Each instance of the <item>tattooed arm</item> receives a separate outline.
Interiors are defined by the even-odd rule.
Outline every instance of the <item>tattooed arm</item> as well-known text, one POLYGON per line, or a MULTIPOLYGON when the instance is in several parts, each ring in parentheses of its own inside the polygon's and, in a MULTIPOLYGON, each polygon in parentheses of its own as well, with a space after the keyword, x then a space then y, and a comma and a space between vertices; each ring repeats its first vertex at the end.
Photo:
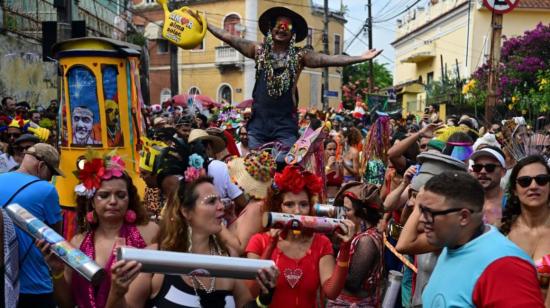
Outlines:
POLYGON ((319 67, 336 66, 344 66, 358 63, 366 61, 374 58, 380 54, 383 51, 381 50, 372 49, 360 56, 334 55, 328 55, 316 52, 309 52, 304 56, 303 60, 306 67, 315 68, 319 67))
MULTIPOLYGON (((216 37, 229 45, 234 48, 245 56, 254 59, 255 57, 256 47, 258 47, 259 43, 247 40, 231 34, 223 29, 214 26, 206 21, 206 23, 209 31, 216 37)), ((200 19, 198 11, 188 10, 186 11, 198 20, 201 25, 200 19)))
POLYGON ((214 36, 223 41, 234 48, 245 56, 254 59, 255 55, 256 48, 258 45, 258 43, 241 38, 239 36, 233 35, 226 31, 217 27, 208 24, 208 29, 214 36))

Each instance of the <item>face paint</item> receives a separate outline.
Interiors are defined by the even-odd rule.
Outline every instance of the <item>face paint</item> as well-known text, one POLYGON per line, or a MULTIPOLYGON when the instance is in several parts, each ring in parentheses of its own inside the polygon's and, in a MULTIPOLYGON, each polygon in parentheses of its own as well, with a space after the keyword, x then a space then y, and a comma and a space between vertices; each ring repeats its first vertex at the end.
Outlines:
POLYGON ((277 21, 275 25, 275 28, 278 28, 279 30, 288 31, 292 31, 292 24, 288 21, 285 20, 281 21, 277 21))

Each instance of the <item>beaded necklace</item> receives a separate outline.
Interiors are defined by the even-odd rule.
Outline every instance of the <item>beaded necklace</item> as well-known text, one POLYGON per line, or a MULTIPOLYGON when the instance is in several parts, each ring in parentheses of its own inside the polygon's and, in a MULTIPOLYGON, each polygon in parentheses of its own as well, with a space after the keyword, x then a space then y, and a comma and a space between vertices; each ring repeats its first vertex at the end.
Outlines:
POLYGON ((261 78, 260 71, 264 69, 267 83, 268 95, 272 97, 279 97, 284 93, 288 91, 295 80, 298 70, 298 58, 297 49, 295 46, 296 36, 294 33, 290 41, 288 51, 285 56, 277 56, 273 51, 273 40, 271 32, 269 32, 265 39, 263 48, 261 48, 257 57, 256 68, 256 78, 261 78), (283 62, 289 63, 283 67, 283 71, 275 76, 275 70, 277 68, 277 64, 283 62))

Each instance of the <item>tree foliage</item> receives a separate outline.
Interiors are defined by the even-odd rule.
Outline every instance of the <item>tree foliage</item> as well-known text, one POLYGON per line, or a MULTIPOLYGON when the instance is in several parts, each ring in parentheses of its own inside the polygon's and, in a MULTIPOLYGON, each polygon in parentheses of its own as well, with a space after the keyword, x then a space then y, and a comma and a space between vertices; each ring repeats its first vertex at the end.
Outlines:
MULTIPOLYGON (((498 69, 498 95, 502 103, 509 109, 525 113, 530 112, 534 114, 548 111, 550 93, 545 93, 550 90, 548 85, 550 76, 550 24, 546 25, 540 23, 532 30, 527 31, 522 35, 517 37, 505 38, 501 51, 500 65, 498 69)), ((471 85, 464 89, 469 101, 478 101, 481 93, 487 93, 487 89, 489 70, 489 65, 486 63, 473 73, 471 85)))
MULTIPOLYGON (((368 61, 358 64, 345 66, 343 69, 343 82, 342 91, 343 95, 342 99, 346 108, 353 108, 357 95, 361 96, 364 101, 368 93, 368 87, 369 65, 368 61)), ((393 78, 391 72, 386 66, 388 64, 381 64, 376 61, 373 62, 374 89, 382 89, 391 86, 393 82, 393 78)))

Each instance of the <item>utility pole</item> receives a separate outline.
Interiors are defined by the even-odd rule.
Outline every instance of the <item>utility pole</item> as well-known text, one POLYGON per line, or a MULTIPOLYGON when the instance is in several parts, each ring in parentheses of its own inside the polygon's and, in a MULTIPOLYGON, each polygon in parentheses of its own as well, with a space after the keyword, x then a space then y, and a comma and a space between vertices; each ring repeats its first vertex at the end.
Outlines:
MULTIPOLYGON (((171 95, 172 97, 178 94, 179 90, 178 69, 178 61, 177 57, 178 53, 178 47, 174 44, 168 42, 170 53, 170 83, 171 95)), ((176 9, 176 0, 171 0, 169 3, 170 11, 176 9)))
POLYGON ((497 102, 497 82, 498 72, 501 50, 501 42, 502 28, 503 14, 493 13, 492 16, 492 36, 490 54, 490 60, 488 88, 488 95, 485 107, 485 121, 488 123, 492 123, 497 102))
MULTIPOLYGON (((327 56, 329 53, 328 33, 329 15, 328 0, 324 0, 324 23, 323 40, 324 52, 327 56)), ((329 106, 328 102, 329 80, 329 68, 325 67, 323 71, 323 91, 322 95, 323 111, 327 111, 329 106)))
MULTIPOLYGON (((374 48, 373 47, 373 37, 372 16, 372 1, 368 0, 368 5, 367 3, 368 9, 368 40, 369 50, 374 48)), ((373 59, 369 59, 369 72, 368 87, 369 93, 373 93, 374 81, 373 63, 373 59)))

